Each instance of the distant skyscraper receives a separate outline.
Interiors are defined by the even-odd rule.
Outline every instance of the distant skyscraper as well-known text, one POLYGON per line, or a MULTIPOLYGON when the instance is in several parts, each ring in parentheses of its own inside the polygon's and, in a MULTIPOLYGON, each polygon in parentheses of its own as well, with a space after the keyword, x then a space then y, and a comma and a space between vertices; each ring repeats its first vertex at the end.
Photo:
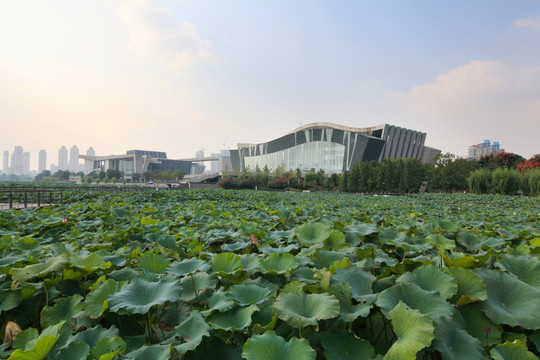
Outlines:
POLYGON ((23 174, 25 175, 29 175, 30 173, 30 153, 28 152, 24 152, 23 155, 23 174))
POLYGON ((46 150, 40 150, 39 153, 38 169, 38 173, 41 173, 46 170, 46 150))
POLYGON ((3 154, 3 173, 8 174, 9 174, 9 151, 5 150, 3 154))
POLYGON ((13 152, 11 156, 11 169, 10 173, 16 175, 22 175, 24 170, 24 154, 22 146, 15 146, 13 152))
POLYGON ((79 150, 77 146, 73 144, 73 146, 70 150, 69 167, 69 171, 72 172, 78 172, 79 170, 79 150))
POLYGON ((64 146, 63 146, 59 149, 58 156, 58 170, 68 170, 68 152, 66 147, 64 146))
POLYGON ((94 151, 93 147, 89 147, 87 151, 86 150, 86 155, 89 156, 95 156, 95 149, 94 151))

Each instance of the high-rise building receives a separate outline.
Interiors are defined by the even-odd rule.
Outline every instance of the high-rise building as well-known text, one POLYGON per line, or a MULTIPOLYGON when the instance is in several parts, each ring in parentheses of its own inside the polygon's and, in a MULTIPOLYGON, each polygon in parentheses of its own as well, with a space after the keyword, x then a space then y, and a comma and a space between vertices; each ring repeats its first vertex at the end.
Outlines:
POLYGON ((23 174, 25 175, 29 175, 30 173, 30 152, 24 152, 23 155, 23 174))
POLYGON ((46 170, 46 149, 45 151, 44 149, 39 151, 38 171, 38 173, 41 173, 46 170))
POLYGON ((89 156, 95 156, 95 151, 93 147, 89 147, 87 151, 86 150, 86 155, 89 156))
POLYGON ((484 142, 476 145, 469 146, 468 151, 468 159, 474 159, 478 160, 482 157, 488 155, 492 155, 494 156, 501 152, 504 152, 504 149, 501 148, 499 142, 493 142, 491 145, 490 140, 484 140, 484 142))
POLYGON ((3 152, 3 173, 8 174, 9 174, 9 150, 8 152, 7 150, 3 152))
POLYGON ((71 172, 75 172, 75 173, 79 171, 79 150, 77 146, 73 145, 74 146, 70 149, 69 166, 69 171, 71 172))
POLYGON ((10 173, 16 175, 22 175, 24 171, 24 154, 23 147, 21 146, 15 146, 13 152, 11 156, 11 162, 10 173))
POLYGON ((64 170, 62 171, 68 170, 68 152, 66 147, 64 146, 63 146, 59 149, 58 154, 58 170, 64 170))

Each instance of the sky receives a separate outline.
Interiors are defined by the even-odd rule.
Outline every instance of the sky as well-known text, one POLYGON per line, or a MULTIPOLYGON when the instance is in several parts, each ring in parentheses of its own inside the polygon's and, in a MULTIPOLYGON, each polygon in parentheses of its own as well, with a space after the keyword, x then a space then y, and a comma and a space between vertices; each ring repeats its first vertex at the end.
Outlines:
POLYGON ((31 169, 37 169, 38 150, 47 149, 47 166, 58 161, 58 148, 77 146, 83 154, 91 145, 98 155, 122 154, 131 149, 166 151, 169 158, 187 158, 204 148, 206 155, 223 149, 236 149, 236 144, 268 142, 310 122, 327 122, 356 127, 367 127, 386 123, 427 132, 425 145, 465 157, 468 146, 488 140, 500 142, 502 148, 528 158, 540 151, 540 4, 537 0, 493 1, 321 1, 315 0, 257 1, 73 0, 1 0, 0 5, 0 151, 11 151, 18 144, 31 153, 31 169))

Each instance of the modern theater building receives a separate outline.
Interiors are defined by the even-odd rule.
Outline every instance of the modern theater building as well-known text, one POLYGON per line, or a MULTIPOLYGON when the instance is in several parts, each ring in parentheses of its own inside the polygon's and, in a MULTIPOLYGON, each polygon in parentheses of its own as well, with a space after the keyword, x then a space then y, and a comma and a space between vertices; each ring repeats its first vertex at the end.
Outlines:
POLYGON ((272 170, 284 165, 287 170, 294 170, 298 168, 303 172, 313 170, 323 170, 327 173, 340 173, 350 169, 353 164, 363 161, 380 161, 391 158, 408 158, 417 159, 423 162, 428 162, 441 151, 424 145, 426 133, 386 124, 364 128, 357 128, 327 123, 312 123, 300 127, 281 137, 262 144, 238 144, 238 149, 230 151, 231 161, 233 169, 251 169, 268 167, 272 170))

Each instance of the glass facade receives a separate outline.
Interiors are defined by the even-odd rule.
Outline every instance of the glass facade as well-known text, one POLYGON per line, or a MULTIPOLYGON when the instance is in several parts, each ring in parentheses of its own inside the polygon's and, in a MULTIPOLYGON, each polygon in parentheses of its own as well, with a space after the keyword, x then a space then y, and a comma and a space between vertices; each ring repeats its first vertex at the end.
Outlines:
POLYGON ((127 159, 125 160, 119 160, 119 166, 118 170, 125 174, 125 175, 129 175, 133 174, 134 170, 134 163, 133 159, 127 159))
POLYGON ((343 173, 343 161, 345 154, 345 145, 327 141, 313 141, 268 154, 253 156, 247 156, 244 158, 245 166, 253 170, 258 166, 261 170, 266 166, 273 170, 285 164, 287 170, 296 170, 298 167, 302 172, 306 172, 312 169, 318 170, 322 169, 327 173, 343 173))

